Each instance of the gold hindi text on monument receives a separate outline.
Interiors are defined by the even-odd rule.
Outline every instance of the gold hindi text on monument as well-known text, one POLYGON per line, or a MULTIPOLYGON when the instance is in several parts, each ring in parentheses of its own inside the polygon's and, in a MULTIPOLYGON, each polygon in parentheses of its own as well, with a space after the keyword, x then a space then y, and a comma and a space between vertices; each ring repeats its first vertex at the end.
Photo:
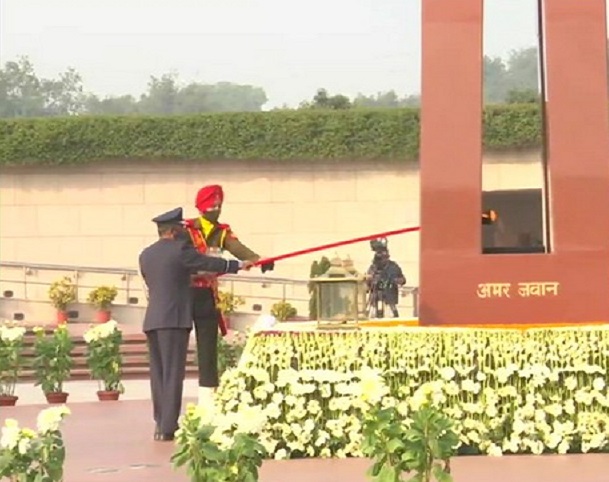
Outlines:
POLYGON ((478 285, 477 295, 479 298, 510 297, 510 291, 511 283, 483 283, 478 285))
MULTIPOLYGON (((559 291, 560 282, 519 282, 517 285, 517 294, 521 297, 534 297, 557 296, 559 291)), ((511 293, 512 283, 482 283, 477 285, 477 296, 482 299, 491 298, 511 298, 511 293)))
POLYGON ((518 284, 518 294, 522 297, 534 297, 557 296, 558 294, 560 283, 556 282, 522 282, 518 284))

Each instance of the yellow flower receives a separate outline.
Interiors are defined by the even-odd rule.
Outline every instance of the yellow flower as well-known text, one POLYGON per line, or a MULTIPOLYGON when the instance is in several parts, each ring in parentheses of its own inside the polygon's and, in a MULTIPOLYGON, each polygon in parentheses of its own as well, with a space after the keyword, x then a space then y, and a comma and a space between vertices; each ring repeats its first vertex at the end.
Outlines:
POLYGON ((18 421, 14 419, 10 418, 6 418, 8 419, 5 419, 5 427, 10 428, 18 428, 18 421))
POLYGON ((36 436, 36 432, 29 428, 25 428, 21 429, 21 435, 28 438, 35 438, 36 436))

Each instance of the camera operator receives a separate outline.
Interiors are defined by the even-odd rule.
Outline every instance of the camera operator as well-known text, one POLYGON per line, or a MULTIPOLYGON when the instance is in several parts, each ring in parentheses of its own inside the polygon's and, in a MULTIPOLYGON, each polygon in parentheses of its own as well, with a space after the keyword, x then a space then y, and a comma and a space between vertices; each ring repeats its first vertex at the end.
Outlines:
POLYGON ((367 272, 367 281, 369 293, 369 298, 368 305, 370 314, 374 307, 374 318, 384 318, 384 306, 387 305, 391 310, 394 318, 398 318, 399 314, 397 309, 398 297, 398 287, 404 285, 406 280, 399 265, 390 259, 389 251, 387 247, 386 240, 376 240, 371 242, 371 246, 375 254, 372 263, 367 272))

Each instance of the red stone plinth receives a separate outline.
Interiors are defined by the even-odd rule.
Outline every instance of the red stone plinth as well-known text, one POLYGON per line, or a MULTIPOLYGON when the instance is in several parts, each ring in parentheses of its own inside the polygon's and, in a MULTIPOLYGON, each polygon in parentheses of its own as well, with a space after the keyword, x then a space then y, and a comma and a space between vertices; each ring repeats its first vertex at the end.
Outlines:
POLYGON ((424 0, 422 4, 422 39, 421 190, 420 318, 424 325, 475 324, 577 323, 609 320, 609 224, 598 221, 609 217, 609 102, 607 86, 606 0, 545 0, 542 13, 547 92, 545 101, 547 143, 546 162, 548 218, 551 234, 551 252, 538 254, 482 254, 481 240, 482 178, 483 0, 424 0))

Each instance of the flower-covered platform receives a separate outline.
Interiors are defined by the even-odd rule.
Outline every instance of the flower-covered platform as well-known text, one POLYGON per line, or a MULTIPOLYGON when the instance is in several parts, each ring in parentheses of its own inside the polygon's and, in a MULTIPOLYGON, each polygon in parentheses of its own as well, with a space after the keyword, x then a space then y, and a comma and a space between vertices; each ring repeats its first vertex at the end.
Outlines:
POLYGON ((267 420, 260 430, 260 439, 272 456, 278 459, 308 457, 361 457, 362 419, 371 406, 396 406, 406 419, 428 396, 454 420, 461 439, 460 454, 521 454, 606 452, 609 448, 609 325, 523 329, 388 327, 367 327, 354 331, 317 331, 300 323, 296 326, 259 332, 250 338, 238 367, 224 377, 219 393, 221 411, 225 413, 259 410, 267 420))

